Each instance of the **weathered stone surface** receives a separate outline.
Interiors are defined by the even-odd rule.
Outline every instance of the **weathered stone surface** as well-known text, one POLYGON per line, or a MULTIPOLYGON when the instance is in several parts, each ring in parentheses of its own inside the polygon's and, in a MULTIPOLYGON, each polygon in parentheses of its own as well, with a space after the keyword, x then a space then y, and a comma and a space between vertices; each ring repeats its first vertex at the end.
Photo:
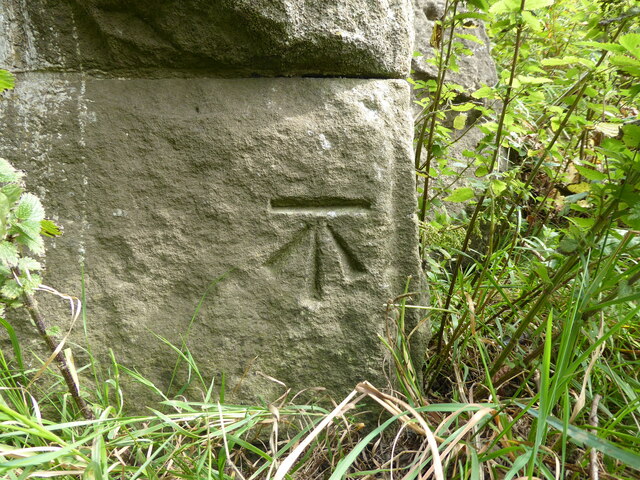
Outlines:
POLYGON ((412 32, 411 8, 409 0, 336 0, 309 1, 285 0, 3 0, 0 10, 5 32, 19 40, 13 45, 5 45, 5 65, 25 70, 42 69, 98 71, 117 76, 156 76, 177 75, 176 70, 188 71, 192 74, 234 76, 255 74, 266 75, 306 75, 404 78, 408 74, 412 32))
POLYGON ((384 349, 376 335, 384 333, 384 303, 402 292, 406 277, 418 274, 408 86, 404 81, 339 79, 98 79, 79 74, 28 73, 19 75, 16 89, 2 101, 0 154, 27 171, 32 190, 42 195, 49 215, 66 228, 64 236, 49 243, 47 283, 67 293, 80 294, 81 266, 84 262, 90 339, 94 354, 105 357, 107 348, 114 348, 116 358, 152 379, 161 388, 167 387, 176 354, 154 336, 153 332, 179 345, 184 337, 205 375, 226 374, 229 393, 249 370, 235 396, 245 401, 283 390, 256 372, 279 379, 294 389, 323 385, 339 396, 361 379, 381 382, 384 349), (208 295, 198 316, 190 322, 197 303, 211 282, 220 278, 208 295))
MULTIPOLYGON (((484 85, 494 86, 497 81, 496 68, 489 51, 489 40, 482 24, 478 22, 476 27, 465 29, 465 33, 473 34, 485 43, 481 44, 467 40, 461 40, 473 53, 473 55, 459 57, 457 61, 460 68, 459 72, 447 72, 447 80, 461 85, 471 93, 484 85)), ((431 44, 431 39, 434 23, 443 16, 445 0, 413 0, 414 16, 415 42, 414 49, 423 55, 412 59, 412 77, 422 80, 437 78, 437 67, 427 62, 434 57, 434 49, 431 44)))

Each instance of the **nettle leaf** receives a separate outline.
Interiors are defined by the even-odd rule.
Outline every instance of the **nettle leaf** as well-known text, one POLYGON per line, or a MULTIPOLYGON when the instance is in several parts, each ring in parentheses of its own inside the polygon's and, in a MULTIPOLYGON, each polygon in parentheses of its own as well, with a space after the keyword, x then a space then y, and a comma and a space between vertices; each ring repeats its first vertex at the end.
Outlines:
MULTIPOLYGON (((31 222, 36 222, 40 223, 44 218, 45 212, 40 200, 34 194, 26 193, 21 196, 17 207, 15 213, 16 218, 22 220, 27 220, 31 222)), ((39 234, 40 227, 39 226, 38 232, 39 234)))
POLYGON ((36 222, 28 220, 24 220, 18 223, 14 223, 10 233, 15 234, 19 237, 25 236, 30 238, 35 239, 40 237, 40 228, 41 230, 40 222, 36 222))
POLYGON ((15 77, 9 72, 0 68, 0 93, 4 91, 9 89, 13 89, 15 85, 15 77))
POLYGON ((26 236, 22 237, 22 235, 18 240, 19 242, 27 247, 32 252, 37 255, 42 255, 45 254, 44 243, 41 237, 37 237, 37 239, 30 238, 26 236))
POLYGON ((42 266, 40 262, 30 257, 23 257, 18 260, 17 264, 18 268, 22 271, 33 271, 42 270, 42 266))
POLYGON ((543 28, 541 22, 531 12, 527 11, 523 11, 521 15, 525 23, 535 32, 541 32, 543 28))
POLYGON ((625 53, 625 48, 618 44, 602 42, 592 41, 582 41, 580 42, 576 42, 576 46, 582 46, 587 47, 598 50, 605 50, 614 53, 625 53))
POLYGON ((22 173, 18 171, 4 158, 0 158, 0 182, 5 183, 15 183, 19 181, 22 176, 22 173))
POLYGON ((44 253, 44 243, 40 234, 40 222, 24 221, 14 225, 13 232, 14 230, 18 234, 15 241, 26 246, 28 248, 36 255, 40 255, 44 253))
POLYGON ((633 76, 640 76, 640 61, 623 55, 617 55, 610 58, 610 63, 616 66, 625 72, 633 76))
POLYGON ((451 202, 464 202, 474 197, 474 193, 472 188, 468 187, 461 187, 453 191, 448 197, 444 198, 444 201, 451 202))
POLYGON ((626 146, 630 149, 636 149, 640 148, 640 126, 636 125, 626 125, 622 127, 623 136, 622 140, 626 146))
POLYGON ((580 175, 590 180, 595 181, 602 181, 607 179, 607 175, 599 171, 580 166, 575 165, 576 170, 580 173, 580 175))
POLYGON ((455 117, 453 124, 454 129, 459 130, 463 129, 465 127, 467 119, 467 114, 465 113, 461 113, 455 117))
POLYGON ((16 280, 10 278, 4 285, 0 290, 0 294, 4 297, 11 300, 18 298, 23 292, 23 288, 18 284, 16 280))
POLYGON ((626 50, 640 60, 640 34, 632 33, 622 36, 619 41, 622 46, 624 46, 626 50))
POLYGON ((35 274, 29 275, 22 275, 20 278, 20 283, 22 284, 22 288, 24 292, 30 294, 34 292, 42 283, 42 279, 39 275, 35 274))
POLYGON ((0 191, 3 195, 4 194, 7 198, 12 207, 18 200, 23 192, 22 187, 15 183, 10 183, 1 188, 0 191))
POLYGON ((7 241, 2 241, 0 244, 0 261, 4 266, 9 267, 13 267, 17 265, 19 260, 18 251, 15 245, 7 241))
POLYGON ((6 227, 8 218, 10 211, 11 206, 13 205, 7 197, 7 196, 0 192, 0 238, 4 238, 6 234, 6 227))

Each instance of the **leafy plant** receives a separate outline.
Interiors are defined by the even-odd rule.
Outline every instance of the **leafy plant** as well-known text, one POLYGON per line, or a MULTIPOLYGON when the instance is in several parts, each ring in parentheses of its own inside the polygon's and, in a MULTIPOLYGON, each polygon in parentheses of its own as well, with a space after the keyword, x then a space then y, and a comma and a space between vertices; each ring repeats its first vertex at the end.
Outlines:
MULTIPOLYGON (((594 424, 583 409, 589 400, 608 422, 599 435, 618 439, 623 447, 638 452, 638 444, 629 437, 640 416, 632 385, 637 385, 638 292, 640 245, 638 241, 640 197, 640 112, 638 108, 640 41, 637 6, 625 0, 613 2, 526 0, 500 0, 493 2, 474 2, 468 14, 485 20, 494 42, 493 54, 498 64, 499 82, 469 93, 446 81, 448 71, 455 69, 455 32, 463 22, 457 2, 449 2, 437 28, 441 33, 434 64, 439 68, 435 82, 415 82, 424 110, 416 126, 416 163, 421 199, 418 210, 422 225, 422 249, 434 303, 426 316, 434 322, 434 336, 426 369, 424 398, 431 403, 469 399, 466 386, 472 386, 475 400, 493 401, 504 396, 526 407, 516 418, 505 418, 485 451, 496 450, 503 439, 515 446, 501 452, 509 457, 479 455, 474 459, 489 468, 494 457, 504 464, 493 473, 513 479, 522 469, 528 478, 551 478, 547 455, 558 453, 564 479, 571 453, 565 440, 576 423, 594 424), (449 148, 467 127, 479 129, 484 136, 476 148, 455 160, 449 148), (530 428, 515 430, 527 411, 537 412, 530 428), (564 424, 561 438, 550 430, 564 424), (465 206, 455 214, 454 204, 465 206), (452 241, 452 232, 463 232, 452 241)), ((638 468, 637 460, 627 464, 623 454, 606 462, 606 472, 626 478, 627 467, 638 468)), ((572 469, 594 468, 597 462, 582 451, 572 469)))
MULTIPOLYGON (((25 191, 22 180, 23 174, 14 168, 7 160, 0 158, 0 322, 9 334, 18 364, 23 369, 22 355, 13 328, 4 318, 6 310, 25 306, 39 334, 44 340, 56 361, 61 371, 67 386, 77 405, 86 418, 93 418, 92 412, 80 394, 78 383, 76 377, 59 346, 48 331, 42 314, 38 308, 33 293, 41 287, 42 279, 38 272, 42 271, 42 264, 35 258, 44 255, 45 251, 43 236, 55 236, 61 233, 57 226, 45 217, 44 209, 38 197, 25 191)), ((14 77, 9 73, 0 69, 0 93, 14 86, 14 77)))

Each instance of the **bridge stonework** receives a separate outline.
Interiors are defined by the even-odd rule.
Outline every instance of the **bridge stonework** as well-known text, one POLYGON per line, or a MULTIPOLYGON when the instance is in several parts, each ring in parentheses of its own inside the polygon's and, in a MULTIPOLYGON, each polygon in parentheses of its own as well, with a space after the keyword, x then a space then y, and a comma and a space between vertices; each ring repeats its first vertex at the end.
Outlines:
MULTIPOLYGON (((161 391, 169 388, 177 355, 162 339, 190 350, 204 375, 219 386, 224 373, 228 397, 238 401, 273 400, 287 388, 327 387, 337 398, 363 379, 384 386, 387 355, 378 335, 385 335, 386 304, 402 293, 410 275, 413 289, 421 289, 411 143, 413 134, 408 76, 411 55, 413 10, 409 0, 324 0, 318 3, 287 0, 54 0, 5 0, 0 6, 0 67, 16 73, 17 87, 0 101, 0 155, 26 171, 29 188, 43 199, 48 215, 64 228, 64 236, 48 241, 46 284, 77 297, 85 284, 86 336, 81 324, 71 326, 63 307, 45 298, 49 320, 64 331, 72 327, 71 341, 108 363, 110 348, 118 361, 150 379, 161 391)), ((88 361, 83 349, 75 350, 79 366, 88 361)), ((139 392, 136 409, 150 397, 139 392)), ((185 382, 187 369, 180 369, 178 382, 185 382)))

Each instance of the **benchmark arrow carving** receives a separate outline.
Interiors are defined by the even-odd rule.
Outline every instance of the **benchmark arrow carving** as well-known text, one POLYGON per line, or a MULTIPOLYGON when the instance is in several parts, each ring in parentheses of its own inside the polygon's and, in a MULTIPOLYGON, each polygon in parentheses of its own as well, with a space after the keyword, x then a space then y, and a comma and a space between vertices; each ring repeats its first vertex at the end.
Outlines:
POLYGON ((332 219, 345 215, 352 216, 361 216, 367 214, 370 209, 370 202, 363 199, 357 199, 326 197, 306 198, 285 197, 271 200, 271 213, 298 216, 305 219, 305 225, 293 235, 294 236, 268 258, 266 265, 272 269, 283 261, 302 245, 310 246, 307 253, 308 265, 308 288, 311 296, 316 299, 322 299, 327 265, 327 249, 336 252, 343 275, 348 279, 352 279, 366 272, 366 268, 345 239, 332 224, 332 219))

